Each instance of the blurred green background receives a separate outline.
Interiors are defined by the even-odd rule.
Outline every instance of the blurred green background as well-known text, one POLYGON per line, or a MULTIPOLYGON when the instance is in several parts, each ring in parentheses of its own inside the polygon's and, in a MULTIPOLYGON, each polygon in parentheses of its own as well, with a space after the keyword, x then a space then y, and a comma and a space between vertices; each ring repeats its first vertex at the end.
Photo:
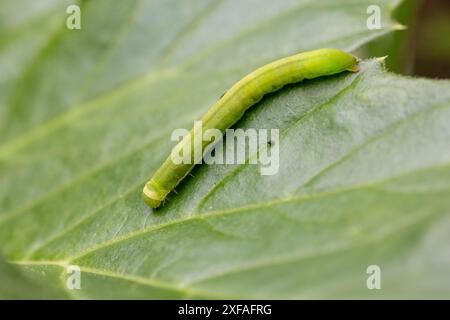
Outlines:
POLYGON ((396 20, 403 25, 408 26, 406 30, 402 30, 394 32, 372 42, 361 49, 363 55, 367 57, 388 55, 387 63, 388 69, 399 74, 413 75, 434 78, 450 78, 450 0, 409 0, 404 2, 394 11, 393 15, 396 20))

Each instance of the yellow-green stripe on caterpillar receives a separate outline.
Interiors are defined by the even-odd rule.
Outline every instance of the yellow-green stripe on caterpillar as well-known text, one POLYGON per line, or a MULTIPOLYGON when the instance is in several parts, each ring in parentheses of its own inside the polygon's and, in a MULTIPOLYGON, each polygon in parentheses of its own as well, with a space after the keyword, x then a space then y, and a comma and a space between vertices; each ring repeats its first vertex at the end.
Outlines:
MULTIPOLYGON (((336 49, 325 48, 301 53, 275 61, 259 68, 249 74, 232 86, 211 108, 201 119, 203 131, 215 128, 223 132, 237 122, 250 107, 256 103, 266 94, 277 90, 287 84, 298 82, 304 79, 308 79, 350 71, 354 72, 358 71, 358 58, 346 52, 336 49)), ((153 208, 159 207, 166 197, 191 170, 195 165, 195 160, 188 164, 174 164, 170 155, 153 176, 146 184, 143 190, 143 198, 148 205, 153 208)), ((193 129, 174 147, 181 151, 184 146, 192 146, 192 150, 196 148, 195 144, 203 150, 208 146, 210 142, 194 138, 195 134, 193 129)))

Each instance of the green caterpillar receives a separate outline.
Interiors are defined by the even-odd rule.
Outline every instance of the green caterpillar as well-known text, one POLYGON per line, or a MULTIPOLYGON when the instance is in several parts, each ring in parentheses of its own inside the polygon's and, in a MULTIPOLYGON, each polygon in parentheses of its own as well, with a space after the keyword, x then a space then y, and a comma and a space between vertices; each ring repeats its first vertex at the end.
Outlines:
MULTIPOLYGON (((357 72, 359 59, 352 55, 337 49, 326 48, 307 52, 301 53, 275 61, 259 68, 246 76, 230 88, 212 107, 201 119, 203 130, 215 128, 223 132, 237 122, 250 107, 256 103, 266 94, 277 90, 287 84, 298 82, 302 80, 340 73, 346 71, 357 72)), ((143 190, 143 198, 148 205, 153 208, 159 207, 166 197, 193 168, 199 159, 191 152, 193 161, 188 164, 174 164, 170 156, 146 184, 143 190)), ((198 138, 196 130, 192 129, 177 145, 174 149, 179 150, 188 143, 194 151, 195 145, 203 150, 211 143, 198 138)))

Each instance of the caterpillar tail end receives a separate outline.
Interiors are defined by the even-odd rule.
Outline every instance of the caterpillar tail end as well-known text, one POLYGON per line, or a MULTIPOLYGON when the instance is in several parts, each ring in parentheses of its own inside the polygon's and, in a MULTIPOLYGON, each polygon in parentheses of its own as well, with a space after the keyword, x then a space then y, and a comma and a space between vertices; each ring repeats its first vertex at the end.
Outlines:
POLYGON ((162 196, 160 192, 158 192, 152 185, 150 180, 144 187, 143 190, 142 195, 145 202, 148 206, 154 209, 158 208, 164 200, 164 196, 162 196))

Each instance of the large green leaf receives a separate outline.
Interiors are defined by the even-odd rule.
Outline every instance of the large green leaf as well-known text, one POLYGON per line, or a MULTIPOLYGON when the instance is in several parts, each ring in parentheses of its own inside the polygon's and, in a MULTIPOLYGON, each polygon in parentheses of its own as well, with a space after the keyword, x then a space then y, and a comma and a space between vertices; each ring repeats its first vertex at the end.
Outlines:
POLYGON ((69 296, 84 298, 198 298, 407 297, 449 297, 449 258, 450 127, 450 82, 404 78, 385 72, 377 59, 364 62, 359 73, 339 75, 293 85, 268 96, 245 115, 236 127, 280 128, 280 172, 274 176, 260 176, 257 166, 198 166, 161 210, 151 212, 140 198, 143 185, 171 150, 170 132, 177 127, 189 127, 230 85, 257 66, 295 52, 322 47, 336 47, 351 51, 369 40, 395 28, 387 13, 398 1, 329 0, 317 1, 95 1, 82 3, 82 31, 68 31, 63 26, 66 2, 44 1, 28 16, 16 11, 30 2, 11 1, 10 12, 2 12, 2 41, 0 45, 1 134, 0 139, 0 242, 3 253, 33 279, 42 275, 49 286, 63 290, 67 266, 73 264, 82 267, 81 290, 68 291, 69 296), (374 31, 366 30, 366 7, 375 3, 382 7, 383 29, 374 31), (382 290, 366 289, 366 268, 373 263, 382 269, 382 290))

